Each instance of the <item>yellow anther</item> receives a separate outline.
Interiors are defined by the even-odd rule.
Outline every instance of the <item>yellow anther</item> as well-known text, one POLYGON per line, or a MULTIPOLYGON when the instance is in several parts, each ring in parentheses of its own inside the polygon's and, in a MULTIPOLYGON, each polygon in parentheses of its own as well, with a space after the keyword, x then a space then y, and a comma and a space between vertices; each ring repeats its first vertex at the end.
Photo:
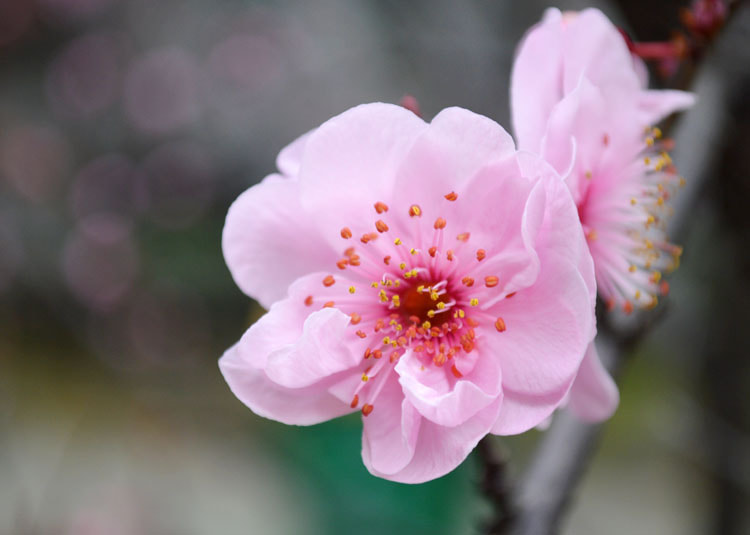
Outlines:
POLYGON ((465 317, 465 313, 462 309, 458 311, 458 315, 460 318, 464 318, 465 317))
POLYGON ((648 165, 652 162, 651 161, 649 157, 645 157, 644 159, 644 163, 647 165, 648 165))
POLYGON ((430 310, 427 312, 427 316, 431 318, 434 318, 435 314, 436 314, 434 310, 430 310))
POLYGON ((636 266, 631 264, 628 269, 630 273, 632 273, 636 272, 637 268, 636 266))
POLYGON ((659 206, 663 206, 664 203, 664 199, 661 197, 660 196, 657 200, 657 205, 659 206))
POLYGON ((390 337, 387 336, 383 338, 383 344, 386 345, 390 344, 391 342, 390 337))
POLYGON ((431 323, 429 321, 425 321, 422 323, 422 327, 425 329, 430 329, 431 327, 431 323))
POLYGON ((641 296, 641 291, 637 289, 634 295, 634 296, 636 300, 639 300, 641 296))
POLYGON ((636 205, 637 203, 637 202, 636 198, 631 198, 630 203, 632 205, 636 205))
POLYGON ((473 306, 477 306, 479 304, 479 300, 476 298, 472 298, 470 301, 470 305, 473 306))
POLYGON ((653 249, 653 243, 649 240, 645 240, 645 245, 647 249, 653 249))
POLYGON ((356 288, 354 286, 350 286, 349 288, 349 292, 350 294, 354 294, 356 292, 356 288))
POLYGON ((662 137, 662 132, 659 127, 654 127, 652 131, 652 134, 654 138, 658 139, 662 137))
POLYGON ((395 246, 396 245, 400 245, 402 244, 402 240, 400 238, 396 238, 394 241, 395 246))
POLYGON ((651 137, 647 137, 645 141, 646 141, 647 146, 652 147, 654 143, 654 139, 651 137))
POLYGON ((401 282, 401 281, 397 279, 394 283, 394 285, 395 287, 399 287, 401 282))
POLYGON ((376 288, 379 286, 379 282, 378 281, 374 281, 371 283, 371 287, 376 288))
POLYGON ((364 382, 367 382, 369 379, 369 377, 364 373, 363 372, 361 380, 364 382))
POLYGON ((402 270, 405 270, 406 268, 406 263, 403 262, 399 264, 399 268, 402 270))
POLYGON ((424 285, 419 285, 417 288, 417 292, 420 293, 422 293, 423 292, 425 288, 424 285))
POLYGON ((415 248, 411 248, 410 251, 410 252, 412 255, 416 255, 418 252, 415 248))
POLYGON ((430 295, 430 297, 433 301, 437 301, 439 299, 439 295, 437 292, 433 291, 432 291, 430 295))
POLYGON ((392 302, 395 307, 399 307, 400 305, 400 296, 398 295, 394 295, 392 298, 392 302))
POLYGON ((438 302, 436 306, 439 310, 443 310, 445 307, 446 306, 445 303, 441 302, 438 302))
POLYGON ((591 180, 593 175, 591 171, 586 171, 585 174, 586 179, 591 180))
POLYGON ((389 301, 389 299, 385 291, 381 289, 379 293, 380 299, 380 301, 384 303, 389 301))

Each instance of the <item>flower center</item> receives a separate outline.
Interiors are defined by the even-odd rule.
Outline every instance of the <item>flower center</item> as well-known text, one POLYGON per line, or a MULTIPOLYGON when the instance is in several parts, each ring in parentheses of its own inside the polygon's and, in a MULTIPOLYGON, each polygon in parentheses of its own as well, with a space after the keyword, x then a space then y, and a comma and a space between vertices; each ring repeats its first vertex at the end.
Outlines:
MULTIPOLYGON (((337 277, 331 274, 323 279, 325 297, 308 296, 304 303, 310 307, 317 301, 323 301, 322 307, 335 307, 351 317, 350 324, 361 344, 363 357, 361 382, 354 392, 351 407, 361 406, 365 417, 373 410, 374 402, 394 366, 407 351, 411 351, 423 369, 432 366, 445 369, 448 380, 455 382, 472 369, 475 359, 469 357, 483 333, 499 334, 506 330, 505 321, 479 308, 480 301, 492 304, 514 295, 499 286, 499 278, 494 275, 477 276, 487 254, 484 249, 470 247, 470 232, 461 232, 452 239, 446 236, 447 220, 442 216, 435 219, 430 232, 426 230, 421 207, 415 203, 408 208, 410 228, 386 221, 388 205, 377 201, 373 206, 379 218, 374 223, 374 231, 366 232, 359 237, 359 245, 348 247, 336 265, 338 269, 346 272, 347 283, 337 284, 337 277)), ((354 234, 349 227, 343 227, 339 233, 344 240, 355 240, 354 234)), ((446 213, 451 214, 450 204, 457 200, 457 194, 452 192, 444 196, 447 202, 446 213)))

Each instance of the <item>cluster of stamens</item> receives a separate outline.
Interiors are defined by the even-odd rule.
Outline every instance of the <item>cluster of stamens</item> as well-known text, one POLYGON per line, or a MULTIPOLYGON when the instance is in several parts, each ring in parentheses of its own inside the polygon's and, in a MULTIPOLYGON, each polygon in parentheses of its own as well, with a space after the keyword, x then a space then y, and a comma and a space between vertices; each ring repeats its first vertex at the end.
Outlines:
MULTIPOLYGON (((374 223, 374 229, 357 237, 348 226, 339 230, 342 240, 360 242, 345 249, 343 257, 336 262, 338 270, 347 270, 345 290, 332 293, 338 277, 330 273, 321 280, 327 297, 306 296, 305 304, 312 307, 317 301, 321 307, 335 307, 350 316, 350 327, 363 342, 361 380, 353 393, 351 408, 360 407, 365 417, 372 412, 375 399, 383 388, 390 372, 408 349, 418 356, 423 370, 428 366, 444 368, 452 382, 463 378, 460 359, 475 350, 482 331, 476 328, 487 326, 495 333, 505 332, 506 326, 504 318, 491 316, 479 307, 481 297, 488 291, 501 292, 499 277, 492 274, 474 279, 475 271, 487 255, 485 249, 469 249, 471 234, 465 230, 455 235, 455 245, 450 247, 446 236, 447 220, 441 216, 433 220, 431 241, 423 240, 423 210, 417 203, 408 207, 409 220, 416 226, 412 244, 392 235, 392 230, 386 219, 389 208, 384 202, 376 202, 373 206, 378 218, 374 223)), ((443 196, 448 203, 454 203, 459 197, 454 191, 443 196)), ((512 293, 499 298, 513 297, 512 293)))
MULTIPOLYGON (((675 145, 671 139, 663 139, 661 129, 649 127, 645 132, 645 148, 642 154, 642 179, 637 182, 631 182, 632 188, 627 191, 627 204, 614 212, 618 229, 599 229, 590 227, 586 229, 587 239, 591 242, 601 239, 607 240, 606 246, 618 246, 627 262, 627 273, 607 263, 613 259, 595 258, 601 265, 597 269, 607 269, 609 276, 604 280, 598 280, 600 288, 608 297, 607 302, 608 308, 614 308, 616 302, 621 302, 623 311, 629 314, 637 307, 652 308, 658 304, 658 296, 668 294, 669 287, 662 274, 673 272, 679 265, 682 247, 669 243, 667 236, 666 222, 673 212, 668 200, 685 184, 685 179, 679 176, 668 152, 675 145), (608 230, 607 236, 601 235, 608 230)), ((608 145, 608 139, 605 135, 604 144, 608 145)), ((587 179, 593 178, 588 172, 587 179)))

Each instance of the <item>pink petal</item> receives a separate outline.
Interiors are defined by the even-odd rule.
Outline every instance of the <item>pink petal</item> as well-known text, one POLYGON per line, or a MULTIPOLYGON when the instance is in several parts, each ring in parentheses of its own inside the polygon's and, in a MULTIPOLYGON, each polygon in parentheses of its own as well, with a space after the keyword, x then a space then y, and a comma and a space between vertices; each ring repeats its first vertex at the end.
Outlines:
POLYGON ((487 336, 478 341, 477 347, 484 353, 493 354, 500 360, 503 374, 503 388, 507 397, 516 392, 522 410, 526 405, 530 412, 523 416, 523 424, 508 423, 513 429, 534 427, 559 404, 573 381, 593 332, 593 305, 588 285, 579 272, 577 266, 568 260, 548 253, 542 264, 540 275, 532 287, 520 291, 511 299, 504 300, 487 312, 502 318, 507 328, 504 332, 487 336))
POLYGON ((300 175, 302 205, 311 213, 315 215, 314 222, 329 240, 337 246, 341 244, 340 229, 346 225, 356 233, 371 232, 376 214, 372 203, 391 199, 397 169, 417 138, 427 127, 426 123, 411 112, 399 106, 379 103, 361 105, 349 110, 323 124, 311 134, 305 147, 300 175), (366 213, 373 214, 372 221, 362 215, 366 213))
POLYGON ((294 389, 282 387, 268 379, 263 370, 248 363, 247 359, 238 353, 238 344, 228 350, 219 361, 220 369, 232 392, 254 412, 260 416, 292 425, 313 425, 346 414, 352 411, 348 404, 343 403, 324 389, 313 387, 294 389))
POLYGON ((299 137, 280 151, 275 164, 283 176, 292 178, 297 177, 302 158, 303 152, 310 136, 315 131, 313 130, 299 137))
POLYGON ((399 381, 406 397, 422 416, 439 425, 454 427, 463 423, 502 396, 502 383, 499 362, 491 355, 480 355, 470 373, 456 381, 449 381, 444 369, 436 366, 424 367, 416 353, 409 351, 400 358, 395 369, 399 376, 399 381))
POLYGON ((690 108, 695 104, 696 98, 694 94, 686 92, 674 90, 647 90, 641 92, 638 103, 639 113, 639 123, 643 126, 648 126, 655 125, 670 114, 690 108))
MULTIPOLYGON (((443 196, 453 191, 460 193, 464 186, 488 163, 500 159, 509 159, 514 154, 514 143, 510 135, 499 125, 490 119, 461 108, 453 107, 440 112, 418 138, 399 169, 395 188, 398 207, 397 213, 404 219, 408 219, 408 208, 413 203, 418 203, 427 217, 434 218, 443 216, 449 202, 443 196)), ((455 212, 455 205, 451 205, 451 213, 455 212)))
POLYGON ((512 68, 510 94, 513 129, 516 135, 519 148, 530 151, 539 152, 549 114, 562 95, 562 17, 559 10, 550 9, 545 14, 544 20, 527 32, 520 45, 512 68))
POLYGON ((585 421, 597 422, 608 419, 615 411, 619 403, 619 393, 617 387, 612 378, 602 364, 600 360, 593 341, 587 351, 576 378, 570 391, 569 407, 579 418, 585 421))
POLYGON ((476 445, 488 432, 497 417, 501 402, 499 398, 493 403, 459 426, 453 427, 442 426, 425 419, 422 420, 416 442, 414 453, 410 461, 403 469, 393 473, 381 473, 368 464, 368 469, 373 475, 404 483, 421 483, 441 476, 451 471, 461 464, 476 445))
POLYGON ((367 417, 363 417, 363 429, 362 452, 363 462, 372 473, 393 474, 399 472, 412 460, 422 419, 414 407, 405 399, 398 383, 393 375, 388 381, 376 401, 374 409, 367 417))
POLYGON ((312 218, 305 213, 299 202, 299 185, 297 181, 284 179, 277 175, 271 175, 239 196, 229 209, 222 237, 222 246, 226 262, 235 281, 242 290, 267 309, 275 301, 284 297, 290 284, 299 276, 314 271, 330 269, 339 257, 316 233, 312 218))
POLYGON ((566 398, 570 383, 557 391, 551 392, 541 395, 532 395, 516 392, 509 388, 505 388, 503 402, 500 413, 491 430, 491 434, 502 435, 513 435, 525 432, 533 428, 545 425, 555 410, 566 398))

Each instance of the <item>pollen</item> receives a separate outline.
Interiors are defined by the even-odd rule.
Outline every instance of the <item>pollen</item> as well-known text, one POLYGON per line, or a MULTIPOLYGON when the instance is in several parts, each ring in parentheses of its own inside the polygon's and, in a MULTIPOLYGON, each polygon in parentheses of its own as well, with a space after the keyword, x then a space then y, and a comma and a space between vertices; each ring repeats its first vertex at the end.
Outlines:
POLYGON ((347 227, 345 227, 341 229, 340 234, 342 238, 347 239, 351 238, 353 234, 352 235, 352 231, 347 227))
POLYGON ((480 301, 476 298, 471 298, 470 303, 471 306, 478 306, 479 302, 480 301))
POLYGON ((418 254, 418 252, 415 248, 411 248, 410 250, 410 254, 414 255, 418 254))
POLYGON ((357 313, 352 313, 350 316, 351 324, 356 325, 360 323, 361 321, 361 316, 357 313))
POLYGON ((396 245, 400 245, 402 244, 402 240, 400 238, 396 238, 394 241, 395 246, 396 245))
POLYGON ((428 253, 430 256, 434 258, 436 254, 437 250, 438 249, 434 246, 433 246, 428 249, 428 253))
POLYGON ((355 286, 350 286, 348 290, 350 294, 354 294, 356 291, 356 290, 355 286))
POLYGON ((498 317, 494 324, 495 327, 498 332, 504 332, 506 329, 506 325, 503 319, 498 317))
POLYGON ((406 264, 405 262, 401 262, 399 265, 399 267, 401 270, 405 270, 406 268, 406 264))
POLYGON ((382 220, 378 220, 375 224, 377 230, 381 233, 387 232, 389 229, 388 225, 382 220))
POLYGON ((445 199, 452 202, 457 200, 458 196, 455 192, 452 191, 444 196, 445 199))
POLYGON ((476 253, 476 257, 478 261, 482 261, 486 256, 486 251, 483 249, 478 249, 476 253))
POLYGON ((485 277, 485 286, 489 288, 497 286, 499 282, 499 278, 496 276, 489 276, 485 277))
POLYGON ((379 214, 381 214, 388 211, 388 206, 384 203, 379 201, 374 204, 375 211, 379 214))
POLYGON ((410 217, 421 217, 422 211, 419 205, 415 204, 411 205, 409 209, 409 213, 410 217))
POLYGON ((445 219, 441 217, 438 217, 435 222, 434 225, 434 229, 439 230, 439 229, 443 229, 446 227, 447 223, 445 219))
POLYGON ((341 259, 336 262, 337 267, 342 270, 346 269, 346 265, 349 263, 348 259, 344 258, 345 259, 341 259))
POLYGON ((313 303, 313 296, 311 295, 309 295, 305 298, 304 303, 307 306, 311 306, 313 303))
POLYGON ((470 277, 466 276, 461 279, 462 284, 468 287, 469 287, 473 286, 474 282, 474 279, 470 277))
POLYGON ((384 257, 383 261, 385 265, 389 265, 390 264, 391 256, 389 255, 384 257))
POLYGON ((374 406, 370 404, 366 404, 362 407, 361 411, 363 415, 365 417, 372 413, 374 406))
POLYGON ((400 305, 400 296, 397 294, 392 297, 392 302, 395 307, 399 307, 400 305))
POLYGON ((323 280, 323 284, 325 287, 329 287, 335 284, 335 280, 333 276, 331 275, 327 275, 323 280))
POLYGON ((469 232, 465 232, 458 234, 456 239, 459 241, 466 242, 469 240, 470 234, 469 232))
POLYGON ((356 333, 357 336, 363 339, 366 337, 366 333, 365 332, 361 330, 357 330, 356 333))

